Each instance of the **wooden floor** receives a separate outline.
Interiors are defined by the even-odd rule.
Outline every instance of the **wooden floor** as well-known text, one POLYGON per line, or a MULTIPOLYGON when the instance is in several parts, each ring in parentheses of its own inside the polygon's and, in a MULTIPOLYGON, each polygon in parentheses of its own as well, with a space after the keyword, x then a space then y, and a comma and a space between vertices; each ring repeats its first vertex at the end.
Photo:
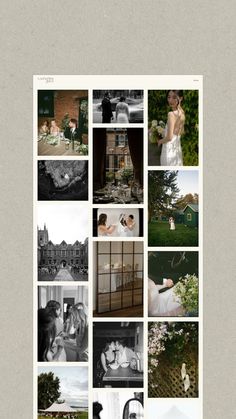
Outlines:
POLYGON ((142 317, 143 315, 143 306, 141 305, 139 306, 137 306, 123 309, 110 312, 104 312, 106 313, 99 314, 94 311, 93 314, 94 317, 142 317))

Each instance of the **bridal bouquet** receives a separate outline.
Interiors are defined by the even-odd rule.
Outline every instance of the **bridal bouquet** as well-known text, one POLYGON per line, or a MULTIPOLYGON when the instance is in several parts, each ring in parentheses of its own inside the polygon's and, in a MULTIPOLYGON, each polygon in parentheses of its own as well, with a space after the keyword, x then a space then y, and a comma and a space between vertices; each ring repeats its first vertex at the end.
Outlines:
POLYGON ((184 277, 179 278, 179 282, 175 285, 174 290, 175 295, 180 298, 181 302, 181 304, 186 311, 189 315, 198 315, 198 279, 196 275, 195 274, 191 275, 188 274, 184 277))
POLYGON ((159 121, 159 123, 158 124, 157 120, 153 120, 151 124, 151 126, 149 130, 149 134, 150 142, 154 144, 156 144, 158 140, 164 137, 165 125, 163 121, 159 121))

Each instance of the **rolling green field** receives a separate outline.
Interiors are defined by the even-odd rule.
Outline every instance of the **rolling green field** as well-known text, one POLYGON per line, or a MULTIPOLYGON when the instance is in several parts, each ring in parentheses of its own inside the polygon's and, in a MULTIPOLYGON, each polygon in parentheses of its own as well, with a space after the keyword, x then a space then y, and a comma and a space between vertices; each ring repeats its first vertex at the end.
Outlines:
POLYGON ((176 230, 169 230, 169 223, 162 221, 163 222, 157 221, 159 222, 151 221, 148 226, 148 246, 198 246, 198 228, 187 227, 183 224, 176 224, 176 230))
MULTIPOLYGON (((74 415, 74 419, 88 419, 88 412, 79 412, 75 417, 74 415)), ((47 416, 38 415, 38 419, 45 419, 46 417, 47 416)), ((61 419, 59 418, 63 419, 63 415, 67 415, 65 413, 63 414, 62 412, 61 416, 56 417, 59 419, 61 419)))

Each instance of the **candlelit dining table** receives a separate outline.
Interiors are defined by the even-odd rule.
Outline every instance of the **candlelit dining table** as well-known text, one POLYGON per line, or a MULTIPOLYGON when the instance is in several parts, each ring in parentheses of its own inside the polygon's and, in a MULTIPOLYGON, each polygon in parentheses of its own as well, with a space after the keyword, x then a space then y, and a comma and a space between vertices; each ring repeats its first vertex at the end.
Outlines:
POLYGON ((131 195, 131 188, 126 185, 121 184, 117 186, 107 184, 105 187, 94 191, 94 194, 93 199, 94 203, 116 203, 131 204, 142 203, 143 201, 143 192, 140 188, 136 196, 131 195))

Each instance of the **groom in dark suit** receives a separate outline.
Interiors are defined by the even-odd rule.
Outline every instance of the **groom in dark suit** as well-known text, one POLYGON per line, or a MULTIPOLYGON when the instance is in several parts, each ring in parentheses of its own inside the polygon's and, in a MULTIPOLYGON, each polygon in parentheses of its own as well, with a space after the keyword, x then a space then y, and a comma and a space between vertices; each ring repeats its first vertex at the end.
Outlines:
POLYGON ((113 115, 111 107, 110 96, 109 92, 105 92, 104 97, 102 101, 102 123, 110 123, 113 118, 113 115))
POLYGON ((72 118, 71 118, 69 122, 68 127, 65 129, 64 134, 65 138, 69 139, 71 141, 78 140, 79 138, 79 131, 77 127, 77 123, 76 119, 72 118))

